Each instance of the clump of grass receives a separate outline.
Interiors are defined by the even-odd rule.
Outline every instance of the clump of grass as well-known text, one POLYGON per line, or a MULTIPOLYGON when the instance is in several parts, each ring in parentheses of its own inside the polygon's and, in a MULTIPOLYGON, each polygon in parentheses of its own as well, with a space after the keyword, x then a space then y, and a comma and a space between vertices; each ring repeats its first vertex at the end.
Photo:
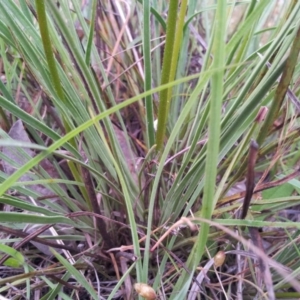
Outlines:
POLYGON ((297 178, 299 115, 298 92, 299 4, 293 1, 250 1, 246 2, 208 1, 157 2, 152 7, 148 1, 136 3, 105 1, 30 1, 0 1, 0 66, 2 74, 0 85, 1 160, 2 164, 0 195, 1 261, 3 265, 0 293, 8 298, 71 299, 132 299, 139 296, 148 299, 208 299, 212 298, 273 299, 300 297, 297 277, 299 268, 298 237, 299 184, 297 178), (256 160, 248 161, 250 140, 258 141, 256 160), (251 203, 248 211, 242 202, 246 191, 251 203), (153 126, 158 117, 157 132, 153 126), (241 209, 245 219, 239 219, 241 209))

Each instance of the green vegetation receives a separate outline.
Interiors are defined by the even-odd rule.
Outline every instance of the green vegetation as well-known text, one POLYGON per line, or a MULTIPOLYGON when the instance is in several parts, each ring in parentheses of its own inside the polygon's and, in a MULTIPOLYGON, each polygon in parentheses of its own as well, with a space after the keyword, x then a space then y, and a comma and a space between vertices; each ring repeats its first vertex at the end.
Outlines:
POLYGON ((299 92, 300 2, 290 0, 202 1, 190 0, 150 1, 0 0, 0 163, 0 261, 1 265, 0 294, 7 299, 267 299, 300 299, 299 203, 300 183, 298 179, 300 112, 299 92), (240 214, 247 200, 251 201, 247 216, 241 220, 240 214))

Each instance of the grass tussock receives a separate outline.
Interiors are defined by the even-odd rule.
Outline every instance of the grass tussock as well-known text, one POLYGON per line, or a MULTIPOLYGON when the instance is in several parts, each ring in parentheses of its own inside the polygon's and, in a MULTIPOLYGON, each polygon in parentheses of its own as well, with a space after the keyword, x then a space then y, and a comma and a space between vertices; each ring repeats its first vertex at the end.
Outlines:
POLYGON ((300 299, 299 270, 299 155, 299 60, 300 40, 299 17, 300 4, 296 1, 153 1, 82 1, 0 0, 0 163, 0 260, 1 266, 0 293, 4 299, 228 299, 300 299))

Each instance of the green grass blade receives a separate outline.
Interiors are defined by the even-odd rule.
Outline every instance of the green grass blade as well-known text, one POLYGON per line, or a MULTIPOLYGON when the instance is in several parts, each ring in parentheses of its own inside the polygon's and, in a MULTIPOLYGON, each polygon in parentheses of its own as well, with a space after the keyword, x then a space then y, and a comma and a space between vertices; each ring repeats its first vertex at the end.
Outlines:
POLYGON ((79 283, 86 289, 91 297, 95 300, 104 299, 99 295, 97 294, 95 290, 89 283, 81 272, 80 272, 73 266, 64 258, 58 253, 53 249, 51 249, 51 251, 53 254, 58 260, 68 271, 77 281, 79 283))
MULTIPOLYGON (((152 78, 151 55, 151 46, 150 27, 151 29, 150 22, 150 1, 143 1, 143 43, 144 65, 144 71, 145 75, 144 84, 144 90, 147 91, 151 89, 152 85, 152 78)), ((145 99, 146 115, 146 122, 147 134, 148 148, 150 148, 155 144, 154 122, 152 96, 148 95, 145 99)))
MULTIPOLYGON (((213 212, 213 201, 215 193, 215 187, 217 172, 220 136, 221 111, 223 99, 224 80, 225 52, 226 13, 226 5, 225 1, 219 0, 218 2, 214 25, 214 34, 215 36, 212 51, 214 57, 213 60, 213 67, 219 70, 212 75, 211 82, 211 91, 209 121, 207 151, 205 174, 205 179, 204 192, 202 201, 201 216, 206 219, 210 219, 213 212)), ((200 261, 204 252, 209 232, 209 225, 202 222, 196 242, 188 259, 187 267, 193 272, 200 261)), ((175 286, 174 291, 178 291, 189 277, 187 273, 184 273, 179 279, 175 286)), ((171 299, 174 299, 174 293, 172 293, 171 299)))

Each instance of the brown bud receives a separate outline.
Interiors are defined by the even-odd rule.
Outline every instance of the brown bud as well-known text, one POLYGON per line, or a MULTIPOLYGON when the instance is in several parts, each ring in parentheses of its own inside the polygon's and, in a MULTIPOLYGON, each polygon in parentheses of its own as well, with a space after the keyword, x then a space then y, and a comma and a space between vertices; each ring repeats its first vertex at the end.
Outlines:
POLYGON ((267 114, 268 110, 269 109, 265 106, 262 106, 259 111, 256 117, 255 121, 258 123, 262 122, 265 118, 267 114))
POLYGON ((144 283, 136 283, 135 282, 134 287, 136 291, 140 296, 145 298, 147 300, 155 300, 156 298, 156 294, 153 288, 148 285, 144 283))
POLYGON ((215 267, 218 267, 222 266, 225 260, 226 256, 224 251, 219 251, 214 257, 214 263, 215 267))

